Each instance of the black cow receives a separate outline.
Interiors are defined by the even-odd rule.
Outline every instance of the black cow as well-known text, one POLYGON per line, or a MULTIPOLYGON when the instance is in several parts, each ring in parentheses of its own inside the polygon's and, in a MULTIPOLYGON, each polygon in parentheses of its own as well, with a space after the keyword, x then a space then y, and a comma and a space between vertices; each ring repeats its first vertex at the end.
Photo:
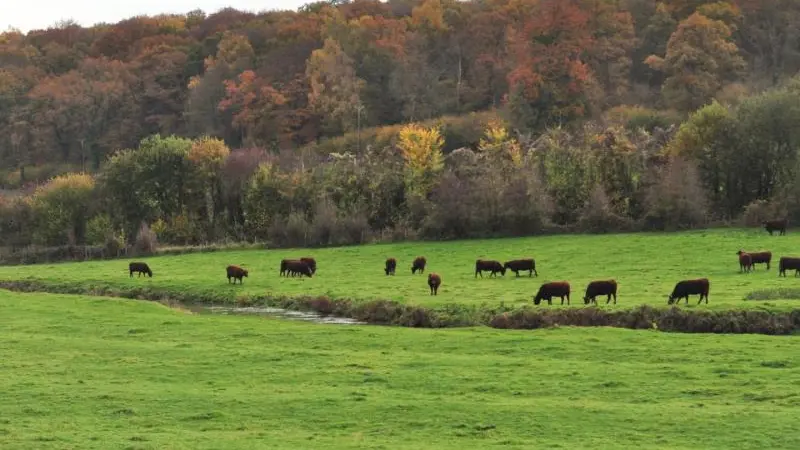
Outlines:
POLYGON ((302 277, 303 275, 307 275, 308 277, 312 277, 313 273, 310 267, 306 262, 298 260, 287 260, 286 263, 286 271, 293 276, 298 275, 302 277))
POLYGON ((536 270, 535 259, 522 259, 520 260, 515 260, 509 261, 504 264, 504 269, 513 271, 519 278, 519 271, 529 271, 529 276, 533 276, 534 273, 538 277, 538 273, 536 270))
POLYGON ((152 278, 153 274, 151 270, 147 264, 142 262, 131 262, 129 265, 129 271, 131 278, 134 272, 138 272, 138 276, 141 277, 142 274, 145 274, 152 278))
POLYGON ((248 270, 247 270, 235 265, 230 265, 226 267, 226 272, 229 284, 230 284, 232 278, 235 285, 237 278, 241 284, 243 284, 243 277, 248 277, 248 270))
POLYGON ((317 269, 317 263, 314 258, 310 257, 304 257, 299 259, 304 262, 308 265, 311 270, 313 274, 315 274, 317 269))
POLYGON ((760 252, 744 252, 743 250, 739 250, 738 254, 746 253, 750 255, 752 262, 751 270, 753 270, 755 264, 766 264, 767 271, 769 270, 772 257, 772 253, 770 251, 760 252))
POLYGON ((428 284, 431 291, 431 295, 438 295, 438 289, 442 282, 441 278, 438 274, 434 273, 430 273, 428 279, 428 284))
POLYGON ((565 296, 569 306, 570 302, 570 287, 569 283, 565 281, 560 282, 553 282, 542 284, 533 300, 535 305, 539 305, 543 299, 548 301, 548 305, 552 305, 552 297, 560 297, 562 306, 564 303, 565 296))
POLYGON ((688 280, 684 280, 677 283, 674 288, 672 293, 668 297, 668 304, 678 303, 682 297, 686 299, 686 304, 688 304, 688 297, 691 295, 700 295, 698 303, 699 305, 705 296, 706 304, 708 304, 708 295, 710 287, 709 279, 703 278, 702 279, 688 280))
POLYGON ((397 262, 395 258, 388 258, 385 263, 385 272, 387 276, 389 275, 393 275, 395 274, 397 262))
POLYGON ((795 270, 795 276, 799 276, 797 275, 800 274, 800 258, 794 257, 781 257, 779 261, 779 276, 786 276, 786 270, 795 270))
POLYGON ((786 230, 788 226, 788 219, 781 219, 777 220, 773 220, 761 222, 766 231, 772 236, 774 231, 778 231, 780 235, 786 235, 786 230))
POLYGON ((595 297, 601 295, 607 295, 607 305, 611 300, 613 295, 615 305, 617 302, 617 283, 614 279, 610 280, 593 281, 588 284, 584 298, 584 304, 594 303, 597 304, 595 297))
POLYGON ((299 262, 299 260, 282 259, 280 266, 280 276, 289 276, 287 268, 289 263, 292 262, 299 262))
POLYGON ((418 269, 422 275, 424 272, 427 263, 427 261, 425 257, 418 257, 414 259, 414 260, 411 268, 412 274, 415 274, 418 269))
POLYGON ((499 271, 504 277, 506 270, 499 261, 489 260, 476 260, 475 267, 475 279, 479 274, 483 278, 482 271, 489 271, 491 272, 490 276, 496 276, 499 271))

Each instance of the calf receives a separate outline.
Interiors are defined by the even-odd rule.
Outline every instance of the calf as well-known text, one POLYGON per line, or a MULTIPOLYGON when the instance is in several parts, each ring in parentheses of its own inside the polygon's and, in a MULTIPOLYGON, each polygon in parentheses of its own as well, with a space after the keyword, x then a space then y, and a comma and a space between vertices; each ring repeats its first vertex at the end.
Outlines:
POLYGON ((562 306, 564 303, 565 296, 569 306, 570 302, 570 287, 569 283, 565 281, 560 282, 553 282, 542 284, 533 300, 535 305, 539 305, 543 299, 548 301, 548 305, 552 305, 552 297, 560 297, 562 306))
POLYGON ((393 275, 395 274, 397 262, 395 258, 388 258, 385 263, 385 272, 387 276, 389 275, 393 275))
POLYGON ((317 264, 314 258, 308 257, 304 257, 299 260, 304 262, 308 265, 312 272, 312 274, 315 274, 317 269, 317 264))
POLYGON ((755 264, 766 264, 767 271, 769 270, 772 257, 772 253, 770 251, 760 252, 745 252, 742 250, 737 251, 737 255, 744 253, 746 253, 750 255, 752 261, 751 270, 753 270, 755 264))
POLYGON ((786 276, 786 270, 795 270, 795 276, 799 276, 797 275, 800 274, 800 258, 794 257, 781 257, 779 260, 779 276, 786 276))
POLYGON ((538 277, 538 273, 536 270, 535 259, 523 259, 519 260, 508 261, 504 265, 504 269, 513 271, 519 278, 519 271, 529 271, 529 276, 533 276, 534 273, 538 277))
POLYGON ((781 219, 777 220, 773 220, 761 222, 766 231, 772 236, 774 231, 778 231, 780 235, 786 235, 786 230, 788 226, 788 219, 781 219))
POLYGON ((134 272, 138 272, 138 276, 141 277, 142 274, 145 274, 152 278, 153 274, 151 270, 147 264, 142 262, 131 262, 129 265, 129 271, 131 278, 134 272))
POLYGON ((499 271, 504 277, 506 270, 504 266, 498 261, 490 260, 476 260, 475 267, 475 279, 480 274, 482 278, 482 271, 489 271, 491 272, 490 276, 495 276, 499 271))
POLYGON ((431 295, 438 295, 438 289, 442 282, 441 278, 438 274, 434 273, 430 273, 428 277, 428 284, 431 291, 431 295))
POLYGON ((232 278, 235 285, 237 278, 241 284, 243 284, 243 277, 248 277, 248 270, 242 269, 241 267, 234 265, 229 265, 226 269, 227 276, 229 284, 230 284, 232 278))
POLYGON ((740 267, 740 272, 751 272, 753 264, 751 254, 745 253, 740 250, 737 254, 738 254, 740 267))
POLYGON ((688 297, 691 295, 700 295, 698 303, 699 305, 705 296, 706 304, 708 304, 708 295, 710 287, 709 279, 703 278, 702 279, 688 280, 684 280, 677 283, 674 288, 672 293, 668 297, 668 304, 678 303, 682 297, 686 299, 686 304, 688 304, 688 297))
POLYGON ((613 280, 597 281, 593 281, 588 284, 584 298, 584 304, 594 303, 597 304, 595 297, 599 295, 607 295, 607 304, 611 301, 611 297, 613 296, 615 305, 617 302, 617 281, 613 280))
POLYGON ((412 274, 415 274, 418 269, 422 275, 424 272, 427 262, 425 257, 418 257, 414 259, 414 260, 411 268, 412 274))
POLYGON ((290 260, 286 262, 286 271, 292 275, 292 276, 297 275, 301 276, 305 275, 309 277, 313 277, 313 273, 310 267, 306 262, 298 260, 290 260))

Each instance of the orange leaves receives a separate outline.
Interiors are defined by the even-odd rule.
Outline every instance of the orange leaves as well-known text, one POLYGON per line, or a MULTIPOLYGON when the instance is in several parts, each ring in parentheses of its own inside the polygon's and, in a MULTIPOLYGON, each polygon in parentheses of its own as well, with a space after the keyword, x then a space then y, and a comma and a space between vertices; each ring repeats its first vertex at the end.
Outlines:
POLYGON ((272 112, 275 108, 285 103, 285 97, 251 70, 246 70, 237 77, 237 81, 227 79, 224 83, 226 95, 218 105, 219 111, 230 111, 233 116, 233 125, 247 134, 252 134, 257 126, 264 126, 269 119, 272 112))

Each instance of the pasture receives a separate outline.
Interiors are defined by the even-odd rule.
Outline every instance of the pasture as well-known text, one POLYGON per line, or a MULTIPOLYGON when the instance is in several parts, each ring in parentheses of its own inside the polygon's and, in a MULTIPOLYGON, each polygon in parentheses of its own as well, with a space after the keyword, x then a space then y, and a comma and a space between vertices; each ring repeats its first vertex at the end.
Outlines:
POLYGON ((86 449, 339 448, 446 449, 478 448, 793 449, 800 447, 796 424, 800 395, 800 341, 794 337, 692 335, 600 328, 566 328, 529 331, 501 331, 481 327, 444 330, 310 324, 258 317, 195 315, 150 302, 48 294, 23 294, 0 290, 0 327, 2 331, 0 393, 0 446, 4 449, 86 449))
MULTIPOLYGON (((778 278, 778 258, 788 255, 800 256, 800 234, 790 230, 787 236, 770 236, 761 229, 727 229, 657 234, 568 235, 509 239, 382 244, 322 249, 257 250, 204 253, 136 259, 148 262, 154 273, 154 278, 128 278, 128 260, 119 260, 8 267, 0 267, 0 280, 38 279, 84 287, 88 291, 98 287, 127 288, 135 286, 150 286, 177 292, 214 292, 219 298, 232 299, 241 294, 307 295, 370 300, 383 299, 433 307, 454 303, 470 305, 529 304, 541 283, 566 279, 572 286, 571 305, 583 305, 582 297, 588 281, 615 278, 619 284, 618 309, 642 304, 663 305, 676 282, 683 279, 707 277, 711 282, 709 305, 700 308, 792 308, 797 300, 743 301, 746 294, 758 290, 793 289, 800 287, 800 280, 791 271, 786 278, 778 278), (502 278, 474 277, 475 259, 495 259, 501 261, 527 257, 535 258, 539 277, 530 278, 524 273, 518 279, 510 271, 502 278), (279 278, 281 259, 313 256, 320 266, 314 278, 279 278), (741 275, 736 252, 740 249, 747 251, 770 250, 774 254, 771 270, 767 271, 764 265, 757 265, 754 272, 741 275), (228 264, 237 264, 250 271, 242 286, 228 285, 225 269, 228 264), (426 280, 429 272, 440 273, 443 282, 437 296, 431 296, 426 280), (428 261, 425 275, 411 275, 411 262, 417 255, 424 255, 428 261), (387 257, 397 257, 397 273, 393 277, 384 275, 384 262, 387 257)), ((695 307, 697 296, 692 296, 688 306, 695 307)), ((601 307, 606 307, 603 297, 598 299, 601 307)))

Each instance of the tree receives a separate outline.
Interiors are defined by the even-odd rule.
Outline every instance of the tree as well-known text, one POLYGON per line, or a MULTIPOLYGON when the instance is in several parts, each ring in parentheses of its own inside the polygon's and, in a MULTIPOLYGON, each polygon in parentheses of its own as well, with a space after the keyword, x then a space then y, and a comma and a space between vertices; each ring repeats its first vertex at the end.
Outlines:
POLYGON ((800 38, 800 3, 794 0, 737 0, 743 12, 743 23, 740 31, 744 39, 743 47, 750 53, 752 66, 768 75, 774 85, 778 84, 781 76, 787 73, 795 73, 800 67, 800 50, 796 44, 800 38))
POLYGON ((221 176, 222 168, 231 152, 224 142, 215 138, 203 137, 194 141, 188 152, 187 157, 195 173, 195 189, 202 192, 204 200, 203 204, 204 214, 210 226, 214 224, 215 213, 221 209, 222 201, 222 193, 221 176))
POLYGON ((274 139, 280 128, 275 115, 275 109, 285 103, 285 98, 275 89, 251 70, 247 70, 239 74, 236 81, 228 80, 224 82, 225 88, 225 96, 219 104, 219 110, 232 113, 232 125, 242 133, 241 142, 246 145, 269 144, 270 139, 274 139))
POLYGON ((68 243, 74 245, 84 241, 86 223, 91 214, 95 193, 95 181, 91 176, 84 174, 67 174, 55 178, 37 188, 31 200, 36 224, 34 233, 34 237, 37 242, 44 245, 63 245, 68 243))
POLYGON ((646 61, 649 66, 664 73, 666 77, 662 92, 665 102, 669 105, 683 111, 692 111, 708 103, 726 83, 737 79, 745 67, 745 63, 736 45, 731 39, 731 28, 722 21, 711 19, 699 13, 694 13, 679 24, 678 28, 670 37, 664 59, 652 54, 646 61))
POLYGON ((411 124, 402 128, 398 136, 398 145, 405 162, 407 191, 421 198, 425 198, 433 185, 438 174, 444 167, 442 149, 444 142, 438 129, 434 128, 427 129, 415 124, 411 124))
POLYGON ((314 112, 322 116, 323 128, 327 133, 341 133, 352 130, 357 126, 362 105, 360 93, 365 84, 364 80, 357 77, 352 60, 334 39, 327 38, 322 48, 314 51, 308 61, 306 69, 306 74, 310 87, 308 102, 314 112))
POLYGON ((584 0, 582 6, 589 14, 588 26, 591 33, 592 42, 585 52, 584 58, 591 70, 594 78, 605 92, 604 103, 611 104, 618 104, 629 95, 630 79, 632 64, 632 52, 637 43, 635 33, 633 19, 630 12, 618 10, 617 0, 584 0))

